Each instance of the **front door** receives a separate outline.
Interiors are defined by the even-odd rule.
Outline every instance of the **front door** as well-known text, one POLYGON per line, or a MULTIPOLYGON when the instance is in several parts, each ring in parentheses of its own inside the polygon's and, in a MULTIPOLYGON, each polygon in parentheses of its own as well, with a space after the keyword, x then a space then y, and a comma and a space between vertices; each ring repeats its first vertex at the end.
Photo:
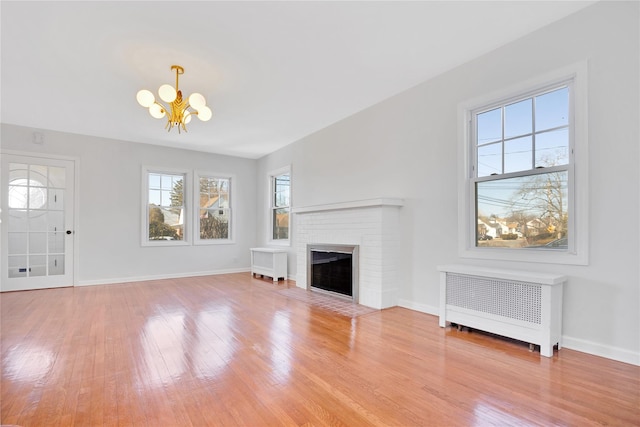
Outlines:
POLYGON ((3 154, 1 165, 2 201, 1 221, 2 259, 0 291, 8 291, 73 286, 74 214, 74 161, 9 154, 3 154))

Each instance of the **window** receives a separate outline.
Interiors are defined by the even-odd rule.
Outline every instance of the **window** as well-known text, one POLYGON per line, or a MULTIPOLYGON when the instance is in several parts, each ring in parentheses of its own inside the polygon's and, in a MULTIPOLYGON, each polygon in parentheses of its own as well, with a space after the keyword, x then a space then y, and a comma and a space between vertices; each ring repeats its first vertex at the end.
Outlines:
POLYGON ((475 185, 475 216, 477 224, 476 246, 508 248, 538 248, 560 250, 567 250, 569 210, 568 197, 570 131, 569 120, 569 85, 565 84, 521 99, 515 100, 472 113, 475 154, 474 169, 476 173, 472 180, 475 185), (558 245, 563 240, 566 245, 558 245))
POLYGON ((145 180, 144 190, 143 227, 143 245, 169 245, 177 243, 183 244, 188 240, 187 236, 188 228, 187 223, 188 215, 187 200, 185 196, 188 192, 188 176, 187 172, 156 171, 143 168, 143 176, 145 180))
POLYGON ((527 89, 515 90, 489 101, 480 101, 464 107, 464 115, 467 128, 465 146, 468 174, 465 181, 462 221, 462 256, 511 260, 584 264, 586 260, 587 239, 586 216, 586 165, 585 156, 586 148, 586 121, 583 80, 576 71, 571 76, 553 79, 551 83, 537 84, 527 89), (577 159, 582 159, 579 176, 575 172, 577 159), (579 186, 583 197, 577 198, 579 186))
POLYGON ((290 199, 291 177, 289 167, 276 172, 270 175, 270 222, 271 236, 270 240, 274 241, 289 242, 290 216, 290 199))
POLYGON ((231 238, 231 227, 232 223, 231 206, 231 188, 232 178, 203 174, 198 174, 196 178, 196 184, 199 192, 198 199, 198 204, 197 237, 195 241, 198 243, 213 243, 228 242, 231 238))

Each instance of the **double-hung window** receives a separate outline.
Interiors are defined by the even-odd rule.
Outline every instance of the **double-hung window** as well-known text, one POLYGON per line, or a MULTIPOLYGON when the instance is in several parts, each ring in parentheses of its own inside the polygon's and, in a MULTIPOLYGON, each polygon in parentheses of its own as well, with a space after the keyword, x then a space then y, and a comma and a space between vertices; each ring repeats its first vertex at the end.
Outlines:
POLYGON ((232 178, 228 176, 218 176, 210 174, 198 173, 196 179, 196 184, 199 192, 198 199, 198 218, 196 222, 197 232, 197 236, 195 240, 198 243, 225 243, 231 241, 232 220, 231 197, 231 192, 232 178))
MULTIPOLYGON (((576 175, 576 144, 586 151, 584 134, 578 142, 576 136, 576 77, 572 76, 526 90, 516 92, 489 102, 481 103, 466 110, 467 129, 466 150, 467 166, 466 193, 463 236, 463 255, 482 258, 564 263, 586 263, 586 199, 576 203, 577 188, 586 189, 585 174, 579 179, 576 175)), ((586 119, 582 113, 578 115, 581 129, 586 119)), ((586 164, 581 164, 582 171, 586 170, 586 164)))
POLYGON ((188 197, 184 197, 188 190, 188 173, 180 171, 152 170, 144 168, 143 178, 145 183, 143 187, 144 191, 143 226, 142 241, 144 245, 165 244, 172 242, 188 242, 188 197))
POLYGON ((289 167, 273 172, 270 176, 270 241, 275 242, 288 243, 290 235, 290 207, 291 175, 289 167))

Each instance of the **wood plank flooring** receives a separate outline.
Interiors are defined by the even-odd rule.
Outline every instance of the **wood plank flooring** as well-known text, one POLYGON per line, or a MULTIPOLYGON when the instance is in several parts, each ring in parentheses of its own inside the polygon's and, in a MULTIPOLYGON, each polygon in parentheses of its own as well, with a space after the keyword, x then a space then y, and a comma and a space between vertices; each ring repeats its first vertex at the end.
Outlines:
POLYGON ((467 426, 497 425, 624 426, 640 425, 640 367, 563 349, 549 359, 528 351, 527 344, 475 332, 438 328, 437 317, 397 307, 358 315, 345 315, 289 296, 281 290, 295 285, 290 282, 277 284, 243 273, 237 274, 99 286, 5 293, 1 295, 1 354, 2 364, 0 422, 7 425, 34 426, 467 426))

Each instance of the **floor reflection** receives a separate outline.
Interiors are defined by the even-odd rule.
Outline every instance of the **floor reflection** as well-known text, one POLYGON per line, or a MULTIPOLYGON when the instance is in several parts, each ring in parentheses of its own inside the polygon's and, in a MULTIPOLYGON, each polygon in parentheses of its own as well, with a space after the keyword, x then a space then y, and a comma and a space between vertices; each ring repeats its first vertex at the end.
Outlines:
POLYGON ((233 313, 229 307, 222 306, 187 314, 179 309, 173 312, 159 314, 147 320, 139 338, 142 349, 143 359, 139 376, 139 385, 156 388, 165 386, 173 382, 195 378, 208 380, 217 377, 233 358, 236 349, 232 327, 233 313))
POLYGON ((228 306, 217 307, 211 311, 203 311, 198 314, 196 328, 196 340, 192 349, 193 359, 194 374, 197 378, 204 379, 211 379, 218 376, 233 358, 236 348, 234 341, 234 334, 232 328, 232 322, 233 316, 232 311, 228 306))
POLYGON ((524 420, 490 404, 485 402, 478 402, 474 407, 473 414, 474 412, 474 426, 524 426, 531 425, 524 420))
POLYGON ((8 349, 3 351, 3 377, 13 381, 19 381, 33 383, 43 380, 51 370, 55 360, 52 352, 38 345, 32 345, 25 343, 26 344, 15 345, 8 349))
POLYGON ((278 382, 286 382, 289 378, 291 367, 291 340, 292 336, 289 312, 277 311, 272 320, 270 331, 270 336, 272 344, 271 353, 271 360, 273 369, 274 377, 278 382))
POLYGON ((142 363, 142 373, 140 381, 148 386, 159 387, 167 384, 180 377, 185 372, 184 323, 185 316, 183 312, 173 312, 148 318, 140 335, 140 341, 143 352, 144 363, 142 363))

